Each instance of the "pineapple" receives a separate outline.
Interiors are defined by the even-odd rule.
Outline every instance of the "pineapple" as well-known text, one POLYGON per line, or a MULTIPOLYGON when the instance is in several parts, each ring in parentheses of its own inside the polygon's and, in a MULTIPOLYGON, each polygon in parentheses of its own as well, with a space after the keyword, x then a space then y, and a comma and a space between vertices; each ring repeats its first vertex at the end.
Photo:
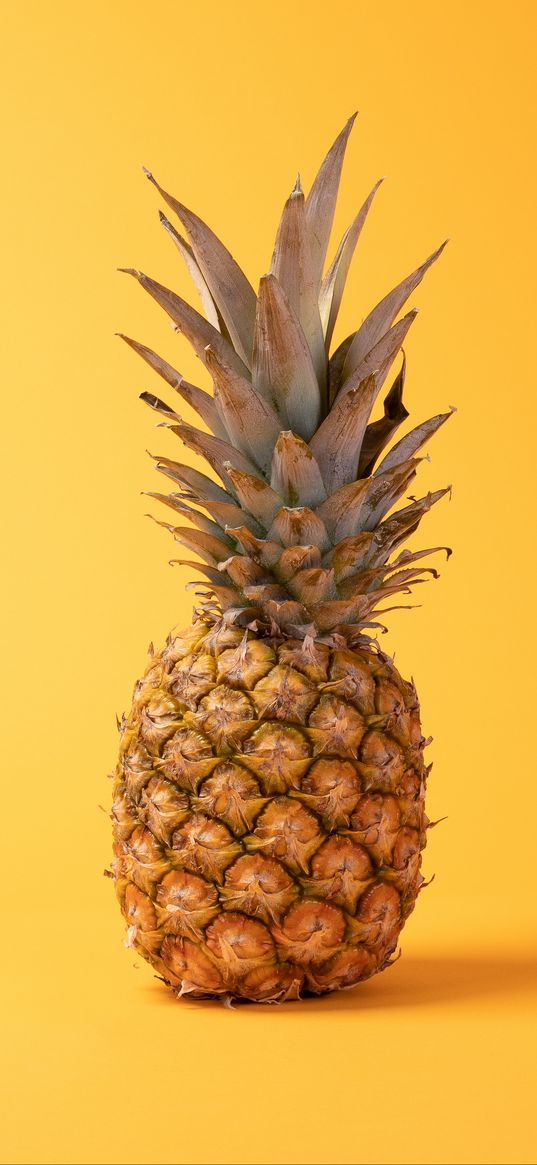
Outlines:
POLYGON ((128 929, 128 940, 177 995, 275 1002, 352 986, 391 964, 402 927, 424 882, 419 869, 429 823, 423 809, 427 772, 417 693, 375 641, 383 602, 425 580, 424 558, 434 551, 399 549, 445 489, 395 507, 415 477, 421 448, 451 413, 425 420, 384 451, 408 414, 403 402, 405 371, 403 344, 416 312, 399 313, 442 247, 384 298, 330 356, 332 335, 350 262, 378 185, 365 200, 325 273, 325 261, 351 118, 329 151, 306 199, 298 180, 283 210, 269 273, 262 277, 257 296, 233 258, 205 223, 148 177, 189 236, 188 243, 162 212, 161 221, 189 267, 206 315, 139 271, 127 269, 165 310, 209 371, 215 388, 212 396, 187 381, 154 351, 125 336, 121 337, 199 414, 203 428, 194 428, 158 397, 145 391, 142 396, 186 446, 206 459, 211 475, 161 455, 155 468, 174 483, 174 493, 151 493, 174 511, 173 523, 160 523, 201 562, 186 563, 204 577, 192 625, 151 653, 146 671, 135 687, 131 711, 120 723, 121 744, 113 797, 114 859, 110 870, 128 929), (370 421, 373 406, 398 356, 402 361, 384 401, 384 416, 370 421))

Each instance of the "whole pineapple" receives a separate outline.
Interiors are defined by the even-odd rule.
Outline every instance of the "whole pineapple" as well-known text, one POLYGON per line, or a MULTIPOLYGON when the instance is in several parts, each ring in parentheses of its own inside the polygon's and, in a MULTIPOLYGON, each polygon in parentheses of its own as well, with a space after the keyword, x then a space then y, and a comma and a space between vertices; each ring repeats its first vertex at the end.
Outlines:
POLYGON ((261 279, 258 297, 231 256, 207 226, 148 176, 189 234, 188 243, 162 214, 162 221, 188 265, 205 309, 205 319, 176 294, 136 271, 130 271, 171 317, 211 373, 214 396, 188 383, 150 348, 123 337, 196 411, 206 427, 195 429, 150 392, 142 395, 186 445, 207 459, 214 477, 162 456, 155 467, 180 487, 170 495, 152 494, 193 525, 163 525, 204 564, 190 563, 205 579, 192 626, 154 653, 123 720, 112 815, 115 840, 112 874, 128 929, 128 941, 179 995, 236 997, 269 1002, 351 986, 387 966, 423 881, 419 868, 428 824, 424 811, 426 776, 417 694, 374 641, 382 601, 424 580, 423 557, 433 551, 396 551, 445 489, 393 509, 416 474, 419 450, 450 414, 427 419, 380 456, 408 412, 402 403, 405 359, 384 401, 384 417, 370 422, 372 407, 403 345, 415 311, 394 322, 441 247, 371 311, 360 327, 329 356, 332 335, 350 262, 377 186, 345 233, 331 266, 323 272, 350 120, 328 153, 306 200, 298 181, 283 211, 269 273, 261 279))

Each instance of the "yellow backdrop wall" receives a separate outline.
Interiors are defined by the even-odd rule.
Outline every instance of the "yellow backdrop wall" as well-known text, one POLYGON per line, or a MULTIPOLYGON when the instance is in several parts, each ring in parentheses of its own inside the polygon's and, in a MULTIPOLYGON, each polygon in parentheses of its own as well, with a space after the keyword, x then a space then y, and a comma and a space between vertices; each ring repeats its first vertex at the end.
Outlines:
POLYGON ((89 6, 31 0, 3 14, 2 178, 4 515, 2 753, 4 1000, 8 1011, 1 1086, 7 1111, 2 1160, 20 1163, 202 1163, 534 1162, 531 993, 535 932, 534 507, 536 404, 534 382, 535 194, 534 6, 529 3, 365 4, 362 0, 182 3, 96 0, 89 6), (108 772, 116 757, 115 713, 127 706, 149 642, 191 618, 186 574, 166 564, 174 549, 162 531, 142 518, 148 506, 139 491, 155 487, 146 448, 173 456, 174 436, 157 430, 136 395, 157 382, 113 335, 121 329, 153 345, 196 381, 201 368, 140 289, 114 270, 133 263, 190 297, 189 281, 157 220, 158 200, 138 168, 141 162, 216 228, 254 280, 267 268, 279 212, 299 168, 306 187, 330 141, 355 107, 360 111, 348 152, 336 226, 340 234, 378 176, 387 175, 360 246, 340 324, 340 336, 448 233, 453 241, 412 301, 423 310, 408 342, 408 402, 417 420, 457 404, 458 414, 433 442, 420 476, 423 490, 453 481, 453 496, 426 519, 429 545, 448 543, 456 549, 439 582, 419 591, 420 609, 393 614, 385 644, 420 688, 425 730, 433 735, 430 817, 449 817, 431 836, 424 869, 437 875, 405 930, 403 959, 389 972, 350 994, 274 1009, 176 1003, 123 945, 123 930, 110 885, 100 874, 109 861, 108 772))

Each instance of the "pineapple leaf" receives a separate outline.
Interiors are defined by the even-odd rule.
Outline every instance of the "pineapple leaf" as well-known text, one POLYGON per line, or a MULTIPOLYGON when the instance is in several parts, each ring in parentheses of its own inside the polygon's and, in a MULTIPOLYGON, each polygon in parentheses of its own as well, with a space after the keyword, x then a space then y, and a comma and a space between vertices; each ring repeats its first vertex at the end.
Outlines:
POLYGON ((149 171, 144 172, 177 216, 188 233, 195 258, 213 299, 224 320, 235 349, 245 364, 250 369, 256 305, 255 293, 246 277, 227 249, 208 226, 196 215, 164 190, 149 171))
POLYGON ((371 531, 376 529, 384 516, 400 497, 415 476, 418 463, 418 459, 411 459, 385 472, 366 479, 367 486, 355 515, 356 531, 363 530, 371 531))
POLYGON ((248 456, 261 470, 265 475, 270 475, 272 452, 280 430, 279 419, 274 409, 223 357, 208 346, 206 353, 206 363, 213 379, 215 390, 215 400, 232 444, 248 456))
POLYGON ((184 423, 170 426, 172 430, 183 440, 184 444, 205 458, 225 484, 229 480, 225 466, 228 462, 236 468, 255 476, 259 474, 257 467, 241 452, 222 440, 184 423))
POLYGON ((372 550, 375 545, 375 535, 370 532, 363 532, 358 534, 344 538, 335 546, 330 555, 330 563, 334 570, 335 576, 338 583, 349 576, 365 568, 368 562, 372 550))
MULTIPOLYGON (((197 413, 214 434, 222 439, 227 440, 229 435, 217 412, 213 398, 206 393, 185 381, 176 389, 183 398, 197 413)), ((144 392, 139 397, 152 408, 181 423, 182 418, 157 397, 150 393, 144 392)))
POLYGON ((326 355, 318 301, 318 288, 312 266, 309 234, 306 220, 305 203, 303 193, 298 184, 286 202, 279 226, 271 266, 271 274, 275 276, 302 328, 310 353, 317 380, 323 393, 326 383, 326 355))
MULTIPOLYGON (((228 435, 222 422, 219 417, 213 400, 210 395, 188 382, 170 365, 162 358, 149 348, 122 334, 118 335, 139 355, 148 363, 150 367, 162 377, 202 419, 216 436, 227 439, 228 435)), ((153 394, 142 394, 142 399, 151 404, 149 398, 153 394)), ((160 411, 165 411, 168 407, 164 405, 160 411)), ((167 415, 173 415, 171 409, 167 415)), ((155 402, 160 398, 154 397, 155 402)), ((158 407, 152 403, 151 407, 158 407)))
POLYGON ((341 596, 347 599, 355 597, 361 594, 364 595, 382 584, 387 572, 387 568, 384 564, 383 566, 361 570, 356 573, 348 575, 344 578, 339 580, 338 587, 338 591, 341 596))
POLYGON ((276 601, 271 599, 263 605, 269 617, 273 619, 275 626, 279 628, 288 636, 297 635, 301 638, 306 634, 314 633, 314 627, 310 621, 310 617, 304 606, 292 600, 276 601))
POLYGON ((324 600, 337 598, 333 571, 317 567, 299 570, 289 582, 289 589, 293 595, 297 599, 307 607, 315 607, 324 600))
POLYGON ((232 500, 229 493, 207 476, 190 466, 184 465, 166 457, 149 454, 156 463, 155 468, 170 479, 192 491, 201 498, 225 502, 232 500))
POLYGON ((369 314, 359 329, 347 354, 345 375, 349 376, 354 369, 359 366, 371 350, 388 330, 408 298, 419 284, 427 271, 440 255, 446 246, 447 240, 435 251, 411 274, 381 300, 369 314))
POLYGON ((198 264, 191 246, 180 234, 160 210, 159 220, 170 237, 182 257, 198 293, 207 320, 229 340, 230 338, 226 328, 221 326, 223 322, 198 264))
POLYGON ((321 409, 321 395, 309 348, 304 333, 283 289, 274 275, 268 274, 261 279, 260 283, 254 345, 253 370, 253 383, 256 391, 268 401, 272 401, 280 416, 284 427, 288 427, 306 440, 314 433, 320 419, 321 409))
POLYGON ((326 492, 319 468, 309 446, 299 437, 288 430, 280 433, 275 445, 272 460, 271 488, 290 506, 306 506, 315 507, 326 498, 326 492))
POLYGON ((361 621, 362 614, 367 612, 367 604, 361 595, 357 598, 347 599, 329 600, 318 605, 315 611, 315 625, 324 633, 335 629, 338 625, 349 622, 361 621))
POLYGON ((219 331, 184 300, 174 292, 137 270, 123 268, 122 271, 135 277, 141 285, 169 315, 179 332, 183 333, 200 359, 205 363, 205 349, 209 345, 231 363, 241 375, 248 377, 248 369, 232 347, 224 338, 219 331))
POLYGON ((302 546, 294 546, 284 549, 277 564, 277 574, 283 581, 287 581, 291 579, 297 574, 300 569, 317 568, 321 566, 321 554, 319 548, 313 545, 304 545, 302 546))
POLYGON ((451 548, 444 546, 439 546, 428 548, 418 551, 411 552, 410 550, 403 550, 394 561, 385 568, 390 571, 401 566, 406 565, 419 559, 441 551, 446 552, 446 559, 449 559, 452 553, 451 548))
POLYGON ((257 536, 262 536, 263 532, 262 526, 258 523, 254 517, 244 511, 241 507, 229 502, 214 501, 200 498, 196 499, 196 503, 200 505, 210 513, 222 530, 226 530, 226 528, 236 526, 242 521, 252 533, 257 536))
POLYGON ((163 494, 151 491, 145 491, 145 495, 160 501, 167 505, 182 516, 193 522, 199 529, 215 537, 217 537, 231 548, 233 544, 219 525, 185 503, 179 495, 173 494, 163 494))
POLYGON ((339 395, 332 409, 310 441, 310 447, 320 468, 327 492, 332 493, 341 486, 355 479, 361 446, 368 418, 379 390, 379 375, 369 374, 357 386, 339 395))
POLYGON ((229 463, 225 463, 224 467, 231 482, 241 507, 255 517, 265 529, 269 528, 276 512, 281 506, 282 498, 275 493, 273 489, 259 478, 232 467, 229 463))
POLYGON ((356 246, 375 194, 384 179, 380 179, 376 184, 353 221, 343 236, 333 261, 322 282, 319 297, 319 305, 327 352, 329 349, 348 274, 356 246))
POLYGON ((387 580, 388 585, 416 585, 422 582, 429 581, 423 576, 428 575, 435 579, 439 578, 439 573, 434 567, 428 567, 420 566, 415 568, 400 570, 394 573, 386 572, 391 576, 387 580))
POLYGON ((305 206, 305 215, 310 238, 313 276, 318 288, 321 282, 333 221, 341 175, 344 157, 348 139, 357 115, 353 113, 331 147, 322 164, 311 187, 305 206))
POLYGON ((174 559, 170 561, 175 565, 185 566, 192 570, 197 570, 209 580, 216 585, 222 584, 222 575, 216 567, 203 564, 198 561, 192 560, 174 559))
POLYGON ((183 379, 182 375, 178 372, 167 362, 151 349, 146 346, 122 333, 116 333, 119 337, 147 362, 149 366, 161 376, 172 388, 176 389, 183 379))
POLYGON ((328 364, 328 386, 327 391, 329 408, 331 408, 342 384, 342 375, 347 353, 356 333, 357 332, 353 332, 341 342, 330 358, 328 364))
POLYGON ((185 527, 175 527, 173 533, 176 541, 192 549, 210 564, 222 562, 228 557, 230 545, 229 539, 224 539, 200 530, 195 530, 185 527))
POLYGON ((158 397, 150 392, 145 391, 140 394, 139 398, 152 409, 170 420, 181 423, 182 418, 162 400, 158 397))
POLYGON ((388 330, 356 365, 352 356, 354 342, 349 346, 342 374, 342 381, 339 396, 343 395, 358 382, 371 372, 379 370, 380 378, 379 389, 386 378, 412 324, 418 313, 414 308, 388 330))
POLYGON ((417 529, 423 516, 431 509, 433 505, 451 491, 451 487, 448 487, 429 493, 423 497, 412 502, 401 510, 397 511, 382 523, 375 536, 378 551, 388 556, 398 545, 417 529))
POLYGON ((273 581, 262 566, 252 558, 246 555, 240 555, 234 554, 219 564, 219 569, 226 572, 234 583, 243 589, 245 585, 250 586, 261 583, 266 584, 273 581))
POLYGON ((193 551, 201 557, 204 562, 210 565, 215 565, 229 557, 229 545, 220 539, 201 530, 194 530, 187 527, 177 527, 154 518, 153 515, 148 515, 153 521, 173 534, 175 540, 193 551))
POLYGON ((406 359, 403 351, 403 360, 401 369, 384 400, 384 416, 378 420, 369 424, 366 430, 361 450, 358 468, 358 477, 364 477, 372 473, 375 462, 395 431, 409 415, 403 403, 402 397, 406 372, 406 359))
POLYGON ((314 511, 307 507, 294 508, 282 507, 277 513, 268 532, 268 539, 279 540, 284 547, 315 544, 322 550, 330 549, 330 541, 324 524, 314 511))
POLYGON ((332 541, 335 543, 355 532, 354 527, 354 513, 359 504, 362 497, 367 489, 368 482, 365 478, 345 484, 334 492, 317 508, 317 512, 322 519, 326 526, 332 541))
POLYGON ((273 567, 280 557, 282 550, 281 545, 268 539, 260 539, 253 535, 247 526, 228 528, 227 532, 245 551, 249 555, 256 558, 263 565, 269 567, 273 567))
POLYGON ((384 472, 415 454, 430 438, 452 415, 456 411, 453 407, 448 413, 439 414, 423 422, 400 440, 389 452, 380 464, 376 472, 384 472))

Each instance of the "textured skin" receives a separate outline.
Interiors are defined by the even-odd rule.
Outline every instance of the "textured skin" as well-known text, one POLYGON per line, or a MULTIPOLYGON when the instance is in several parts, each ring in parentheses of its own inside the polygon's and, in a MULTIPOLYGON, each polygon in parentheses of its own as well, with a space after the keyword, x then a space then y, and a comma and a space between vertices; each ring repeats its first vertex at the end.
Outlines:
POLYGON ((143 679, 136 684, 131 712, 121 725, 121 748, 114 788, 114 859, 111 871, 128 929, 128 941, 179 995, 235 997, 268 1002, 348 987, 384 968, 395 951, 399 933, 423 882, 419 867, 428 823, 424 813, 426 771, 415 687, 402 680, 390 659, 363 638, 358 646, 265 639, 201 619, 152 657, 143 679))

